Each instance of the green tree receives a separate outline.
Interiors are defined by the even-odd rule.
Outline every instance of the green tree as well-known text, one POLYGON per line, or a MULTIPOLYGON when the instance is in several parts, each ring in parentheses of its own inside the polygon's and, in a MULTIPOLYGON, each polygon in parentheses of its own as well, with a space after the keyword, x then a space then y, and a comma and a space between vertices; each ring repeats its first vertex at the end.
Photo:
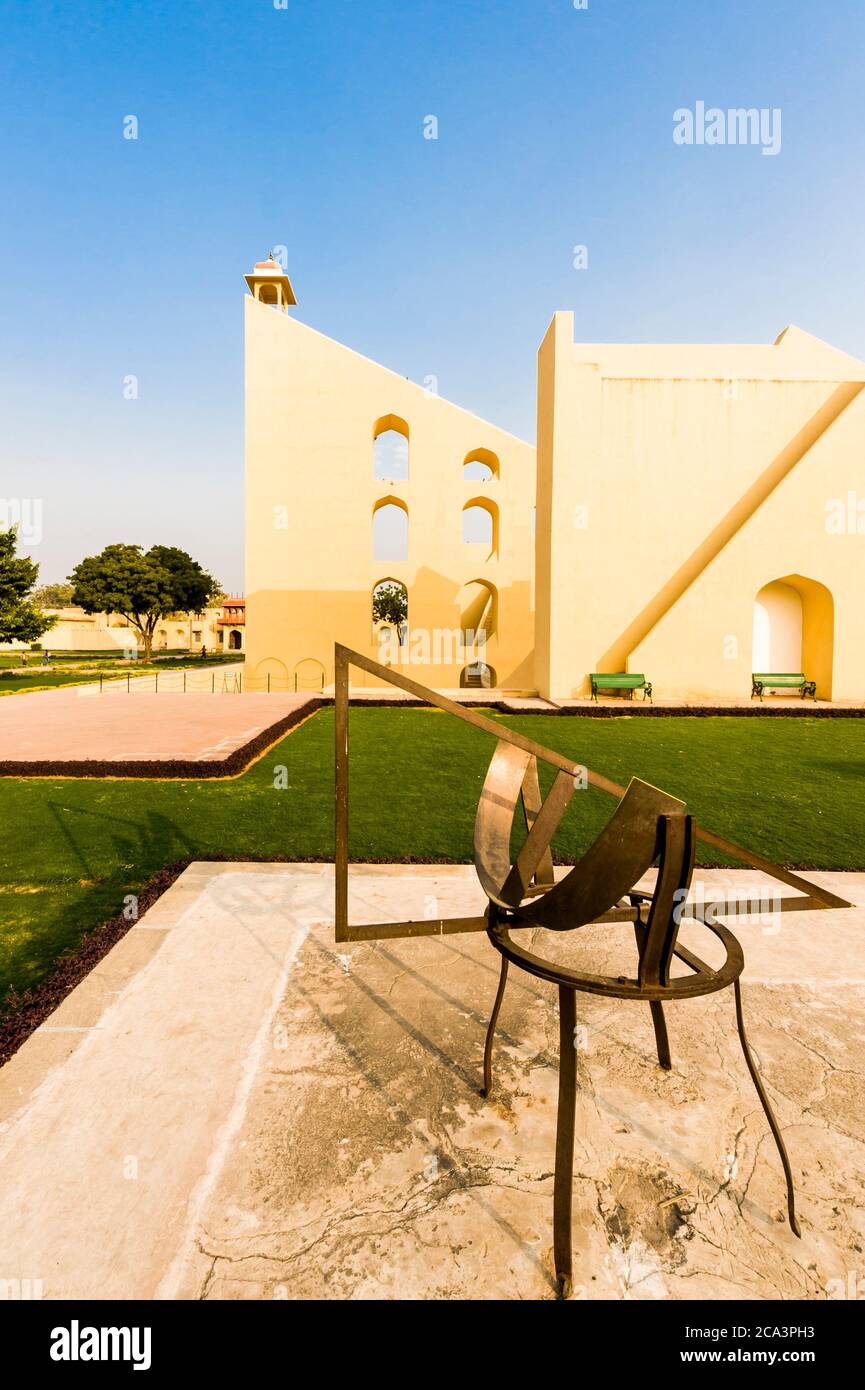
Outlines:
POLYGON ((73 602, 89 612, 118 612, 141 634, 146 661, 151 658, 154 629, 159 621, 173 612, 202 610, 221 586, 185 552, 175 547, 153 546, 145 553, 139 545, 114 544, 106 547, 100 554, 86 558, 77 565, 70 576, 73 587, 73 602))
POLYGON ((52 626, 55 620, 45 615, 32 600, 32 592, 38 576, 38 565, 29 558, 16 556, 17 526, 6 530, 0 530, 0 642, 22 641, 33 642, 52 626))
POLYGON ((43 608, 61 608, 72 604, 73 586, 68 583, 51 583, 35 587, 32 596, 33 601, 43 608))
POLYGON ((373 594, 373 622, 384 622, 393 624, 401 645, 404 638, 404 625, 407 619, 408 608, 407 593, 404 586, 394 581, 386 581, 377 586, 373 594))

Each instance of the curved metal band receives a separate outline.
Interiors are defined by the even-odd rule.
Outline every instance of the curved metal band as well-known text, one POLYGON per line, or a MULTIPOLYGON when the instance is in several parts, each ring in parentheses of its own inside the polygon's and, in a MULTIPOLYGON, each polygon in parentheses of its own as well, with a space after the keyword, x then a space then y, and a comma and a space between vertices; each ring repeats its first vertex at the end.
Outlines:
POLYGON ((531 880, 576 789, 574 779, 561 771, 533 819, 526 842, 512 866, 510 847, 515 811, 527 777, 536 777, 536 762, 530 753, 500 740, 490 762, 476 813, 473 857, 479 880, 488 899, 502 909, 523 911, 529 920, 553 930, 569 930, 597 919, 614 907, 652 865, 659 852, 659 817, 683 812, 685 803, 639 779, 632 779, 610 820, 580 860, 560 882, 548 885, 540 901, 529 892, 531 880), (524 909, 519 905, 530 898, 524 909))
POLYGON ((531 754, 510 744, 498 742, 484 782, 476 813, 474 836, 474 863, 482 887, 488 898, 503 907, 507 905, 498 898, 511 870, 510 843, 514 815, 525 775, 532 758, 531 754))
POLYGON ((634 777, 611 818, 593 843, 565 877, 538 902, 528 904, 519 911, 528 921, 552 930, 568 930, 596 921, 619 902, 650 868, 659 853, 659 819, 665 815, 681 814, 686 809, 683 802, 634 777))
POLYGON ((491 943, 506 959, 536 976, 557 985, 603 996, 640 1001, 668 1002, 710 994, 728 986, 740 976, 744 967, 743 950, 737 938, 726 928, 717 924, 703 923, 723 944, 727 953, 723 965, 717 970, 706 968, 697 969, 693 975, 672 978, 668 984, 642 984, 635 978, 603 976, 571 970, 534 954, 515 943, 509 933, 509 928, 540 925, 511 917, 506 922, 499 921, 489 926, 487 934, 491 943))

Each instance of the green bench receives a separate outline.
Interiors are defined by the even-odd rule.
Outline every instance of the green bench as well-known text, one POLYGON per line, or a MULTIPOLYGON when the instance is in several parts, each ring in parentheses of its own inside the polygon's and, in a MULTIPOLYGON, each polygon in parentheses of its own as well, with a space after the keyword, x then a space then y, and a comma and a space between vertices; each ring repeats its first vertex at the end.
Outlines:
POLYGON ((591 683, 592 699, 597 701, 598 690, 628 690, 631 700, 635 689, 642 689, 644 693, 643 699, 652 699, 652 683, 646 680, 644 674, 632 673, 592 673, 590 677, 591 683))
POLYGON ((765 689, 799 689, 801 697, 811 696, 816 702, 816 682, 807 680, 804 673, 752 673, 752 699, 756 694, 762 700, 765 689))

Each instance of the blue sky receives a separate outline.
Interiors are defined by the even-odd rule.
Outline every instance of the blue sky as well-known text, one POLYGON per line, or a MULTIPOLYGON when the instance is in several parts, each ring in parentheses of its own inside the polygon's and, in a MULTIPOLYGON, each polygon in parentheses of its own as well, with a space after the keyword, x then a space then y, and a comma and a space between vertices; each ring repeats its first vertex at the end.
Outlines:
POLYGON ((1 3, 0 116, 4 194, 0 208, 0 496, 43 499, 43 536, 31 551, 47 581, 63 578, 78 558, 116 540, 183 545, 231 587, 242 587, 242 274, 274 244, 286 245, 301 319, 412 379, 436 375, 442 394, 531 440, 534 436, 536 348, 555 309, 574 309, 578 339, 622 341, 770 341, 789 321, 865 357, 863 299, 865 6, 858 0, 689 0, 590 0, 586 11, 567 0, 289 0, 119 3, 1 3), (672 142, 674 110, 706 105, 782 108, 782 149, 774 158, 751 146, 683 147, 672 142), (439 140, 422 138, 427 115, 439 118, 439 140), (139 120, 139 139, 122 139, 127 114, 139 120), (124 377, 138 377, 138 400, 123 399, 124 377), (588 247, 588 269, 572 266, 576 244, 588 247))

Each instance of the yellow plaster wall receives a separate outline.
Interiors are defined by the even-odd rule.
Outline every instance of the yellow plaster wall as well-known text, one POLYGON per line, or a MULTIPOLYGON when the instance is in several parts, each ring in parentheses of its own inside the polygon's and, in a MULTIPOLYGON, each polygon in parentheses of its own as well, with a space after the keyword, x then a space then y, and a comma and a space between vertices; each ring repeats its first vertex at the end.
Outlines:
POLYGON ((826 527, 831 499, 865 499, 865 365, 793 327, 770 345, 574 345, 572 314, 556 313, 538 353, 538 472, 532 447, 276 310, 246 299, 247 595, 247 681, 263 688, 269 673, 276 688, 330 684, 335 639, 378 657, 371 618, 372 587, 386 578, 404 583, 410 594, 406 673, 439 688, 453 687, 474 655, 448 637, 484 606, 466 596, 465 585, 481 580, 493 587, 495 624, 484 655, 503 689, 538 691, 555 700, 586 694, 591 670, 642 670, 653 681, 657 698, 749 698, 754 598, 764 585, 778 579, 795 587, 803 599, 803 666, 823 698, 865 699, 865 629, 860 609, 865 577, 865 537, 854 528, 839 536, 826 527), (372 470, 376 422, 402 421, 409 427, 409 480, 375 480, 372 470), (373 560, 373 510, 386 499, 407 507, 410 551, 406 562, 373 560), (462 507, 487 498, 497 509, 498 553, 462 541, 462 507), (476 455, 498 464, 498 476, 484 483, 463 479, 463 462, 476 455))
POLYGON ((591 671, 641 670, 653 681, 657 698, 749 697, 753 603, 759 588, 774 579, 788 579, 804 596, 803 660, 822 697, 865 698, 865 627, 859 613, 865 577, 865 537, 827 532, 827 503, 854 490, 865 500, 865 366, 792 327, 771 346, 573 345, 573 316, 558 314, 539 353, 538 510, 550 539, 537 553, 537 667, 540 692, 556 700, 586 694, 591 671))
MULTIPOLYGON (((332 680, 335 640, 375 657, 370 602, 374 586, 387 577, 404 583, 408 589, 410 636, 407 651, 423 658, 424 633, 428 635, 430 657, 456 657, 450 660, 416 660, 402 669, 421 682, 444 688, 458 686, 460 671, 475 655, 433 645, 436 633, 459 631, 464 584, 481 579, 497 590, 497 630, 487 644, 485 660, 495 670, 500 688, 534 690, 533 635, 535 452, 531 446, 313 330, 292 317, 247 297, 245 301, 246 395, 246 565, 248 689, 271 673, 274 684, 291 683, 300 662, 302 681, 332 680), (409 430, 409 477, 406 482, 375 480, 373 472, 374 427, 389 415, 405 421, 409 430), (409 546, 407 562, 373 560, 373 511, 382 498, 402 502, 409 512, 409 546), (463 506, 480 495, 498 507, 498 555, 490 556, 486 547, 462 542, 463 506), (463 461, 478 449, 492 452, 499 461, 499 477, 483 482, 464 480, 463 461)), ((370 684, 370 678, 354 673, 355 684, 370 684)))

